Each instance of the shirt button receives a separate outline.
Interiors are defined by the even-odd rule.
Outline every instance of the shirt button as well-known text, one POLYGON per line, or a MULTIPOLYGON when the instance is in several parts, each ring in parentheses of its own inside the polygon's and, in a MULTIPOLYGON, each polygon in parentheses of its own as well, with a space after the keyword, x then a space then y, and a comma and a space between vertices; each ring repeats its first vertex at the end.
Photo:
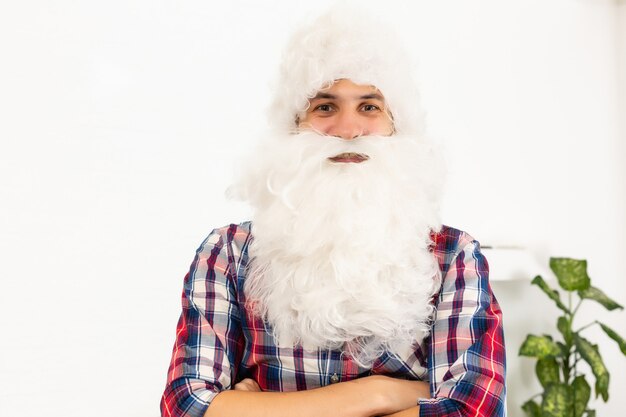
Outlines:
POLYGON ((340 379, 338 375, 335 373, 331 376, 330 381, 330 383, 333 384, 338 383, 340 379))

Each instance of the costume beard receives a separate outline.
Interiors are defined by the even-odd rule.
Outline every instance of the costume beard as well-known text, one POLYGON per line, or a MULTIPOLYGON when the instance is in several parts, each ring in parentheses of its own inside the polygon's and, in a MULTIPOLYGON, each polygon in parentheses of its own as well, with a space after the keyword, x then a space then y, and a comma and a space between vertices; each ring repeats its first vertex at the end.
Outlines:
POLYGON ((244 288, 249 308, 257 316, 267 321, 279 347, 293 347, 299 343, 306 351, 321 348, 341 349, 363 366, 368 366, 386 350, 402 353, 428 335, 434 310, 432 299, 441 282, 438 264, 430 249, 432 231, 440 230, 439 209, 443 172, 440 154, 425 139, 403 136, 366 136, 351 140, 305 132, 269 139, 256 153, 242 179, 231 188, 231 193, 251 203, 254 209, 249 269, 244 288), (345 152, 364 154, 370 158, 360 163, 337 163, 327 159, 345 152))

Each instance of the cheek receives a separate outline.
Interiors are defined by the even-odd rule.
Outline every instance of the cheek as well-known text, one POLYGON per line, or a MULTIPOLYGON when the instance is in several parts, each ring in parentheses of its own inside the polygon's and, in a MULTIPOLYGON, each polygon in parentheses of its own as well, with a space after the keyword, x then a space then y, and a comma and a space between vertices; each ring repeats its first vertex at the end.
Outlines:
POLYGON ((369 129, 368 129, 371 134, 379 134, 383 135, 390 134, 393 130, 391 121, 386 117, 382 117, 370 121, 369 125, 369 129))
POLYGON ((332 122, 330 118, 313 118, 307 122, 312 129, 324 133, 328 133, 328 132, 332 126, 332 122))

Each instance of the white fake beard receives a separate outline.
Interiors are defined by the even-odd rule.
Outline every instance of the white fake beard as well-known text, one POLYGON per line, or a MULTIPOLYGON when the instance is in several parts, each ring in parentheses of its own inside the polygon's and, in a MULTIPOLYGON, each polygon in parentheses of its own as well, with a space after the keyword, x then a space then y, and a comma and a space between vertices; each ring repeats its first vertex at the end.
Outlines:
POLYGON ((440 272, 435 257, 429 249, 431 243, 430 232, 440 230, 439 205, 443 177, 442 160, 433 146, 418 138, 397 136, 379 137, 372 136, 349 140, 306 132, 271 139, 257 151, 241 181, 232 187, 230 192, 250 202, 254 208, 249 269, 244 288, 248 303, 254 314, 269 323, 278 347, 293 347, 299 343, 306 351, 321 348, 341 349, 363 366, 368 366, 386 350, 402 353, 428 335, 434 310, 431 299, 440 287, 440 272), (352 152, 368 155, 369 159, 360 163, 335 163, 327 159, 344 152, 352 152))

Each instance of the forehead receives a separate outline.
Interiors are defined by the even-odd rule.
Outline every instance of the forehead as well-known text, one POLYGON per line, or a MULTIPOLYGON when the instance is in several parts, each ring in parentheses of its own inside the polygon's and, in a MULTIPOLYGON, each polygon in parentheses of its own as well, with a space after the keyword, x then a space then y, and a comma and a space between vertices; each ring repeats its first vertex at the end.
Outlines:
POLYGON ((355 98, 357 99, 368 98, 384 100, 384 96, 377 87, 367 84, 357 84, 348 79, 337 79, 335 82, 328 86, 320 89, 311 99, 326 98, 333 98, 332 96, 343 98, 355 98))

